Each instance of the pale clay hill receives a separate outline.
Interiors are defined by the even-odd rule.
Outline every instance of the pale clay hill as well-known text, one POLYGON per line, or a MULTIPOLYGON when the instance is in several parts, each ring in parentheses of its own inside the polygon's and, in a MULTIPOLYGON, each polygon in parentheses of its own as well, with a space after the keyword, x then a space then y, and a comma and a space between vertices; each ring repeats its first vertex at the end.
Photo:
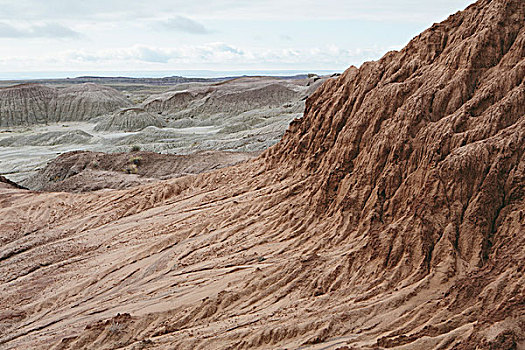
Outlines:
POLYGON ((135 147, 152 152, 174 154, 188 154, 205 151, 240 151, 251 152, 263 150, 278 142, 291 121, 301 116, 305 105, 304 101, 327 77, 313 76, 309 78, 244 77, 221 82, 188 82, 164 89, 171 89, 161 94, 152 93, 159 87, 145 85, 139 90, 116 92, 112 89, 92 84, 78 84, 65 88, 61 85, 55 89, 40 85, 24 85, 2 90, 6 93, 0 97, 0 104, 11 105, 17 100, 12 97, 12 93, 27 90, 23 95, 26 99, 16 104, 31 107, 28 91, 47 91, 48 102, 42 102, 44 98, 37 99, 43 110, 53 110, 53 118, 33 117, 45 115, 23 111, 18 113, 25 116, 24 126, 0 128, 0 174, 4 174, 17 182, 32 183, 29 179, 60 154, 76 150, 86 150, 98 152, 123 152, 135 147), (143 100, 140 96, 147 95, 146 101, 132 107, 122 107, 130 103, 122 100, 124 94, 132 101, 143 100), (44 107, 58 105, 62 108, 44 107))
POLYGON ((178 118, 191 118, 197 116, 209 116, 219 113, 227 115, 232 114, 240 114, 247 111, 263 108, 275 108, 306 96, 306 86, 298 85, 295 81, 286 83, 273 78, 239 78, 234 80, 215 84, 211 86, 195 87, 179 91, 172 91, 156 96, 152 96, 143 102, 144 109, 153 112, 174 115, 178 118))
POLYGON ((134 107, 120 110, 116 112, 112 115, 104 118, 96 124, 94 130, 99 131, 123 131, 128 132, 135 131, 139 131, 149 126, 161 128, 166 126, 165 120, 157 115, 148 112, 141 108, 134 107))
POLYGON ((132 105, 131 101, 118 91, 110 87, 89 83, 70 86, 60 90, 55 99, 51 102, 50 109, 50 121, 85 121, 132 105))
POLYGON ((6 349, 422 349, 524 349, 525 343, 525 4, 522 0, 481 0, 420 34, 399 52, 390 52, 378 61, 350 68, 337 80, 328 80, 307 101, 304 117, 293 122, 281 141, 256 159, 221 170, 118 191, 101 191, 83 194, 31 192, 0 184, 0 328, 0 345, 6 349))
POLYGON ((49 113, 49 107, 52 100, 56 98, 58 92, 54 89, 49 87, 33 84, 24 84, 16 86, 0 89, 0 126, 13 126, 38 124, 47 122, 49 113))
POLYGON ((128 107, 132 104, 127 98, 115 89, 90 83, 86 83, 61 89, 35 84, 22 84, 11 87, 0 88, 0 126, 15 126, 41 124, 66 121, 84 121, 92 119, 98 116, 112 112, 121 108, 128 107))
MULTIPOLYGON (((251 78, 240 78, 212 84, 196 83, 181 84, 172 91, 150 96, 139 106, 135 106, 149 112, 162 115, 167 120, 209 117, 213 115, 237 115, 251 110, 275 108, 299 102, 312 93, 321 82, 313 79, 287 80, 275 78, 255 77, 251 78), (186 85, 186 90, 179 90, 186 85)), ((83 83, 59 89, 39 84, 21 84, 0 89, 0 126, 12 126, 29 125, 68 121, 88 121, 100 116, 131 107, 132 103, 125 95, 110 87, 91 83, 83 83)), ((120 116, 129 119, 129 115, 121 112, 120 116)))

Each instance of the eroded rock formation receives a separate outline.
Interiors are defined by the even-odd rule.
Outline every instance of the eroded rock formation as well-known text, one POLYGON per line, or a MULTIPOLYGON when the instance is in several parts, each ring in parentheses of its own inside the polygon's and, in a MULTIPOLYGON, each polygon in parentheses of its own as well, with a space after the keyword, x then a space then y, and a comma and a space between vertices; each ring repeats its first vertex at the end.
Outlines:
POLYGON ((40 85, 34 84, 22 84, 11 87, 0 89, 0 126, 10 126, 38 124, 47 122, 49 105, 52 100, 56 98, 57 92, 55 89, 40 85))
POLYGON ((302 85, 304 81, 288 81, 272 78, 252 77, 254 78, 240 78, 227 81, 208 86, 197 86, 182 90, 176 90, 152 96, 143 102, 144 109, 156 113, 168 114, 178 118, 210 116, 219 113, 227 116, 240 114, 247 111, 263 108, 276 108, 292 101, 297 101, 309 91, 307 87, 302 85))
POLYGON ((23 84, 0 89, 0 126, 12 126, 42 124, 63 121, 84 121, 122 108, 131 106, 131 102, 126 97, 116 90, 112 88, 91 83, 75 85, 61 90, 37 84, 23 84))
POLYGON ((51 102, 50 111, 50 117, 51 121, 85 121, 101 115, 107 114, 125 107, 130 107, 132 104, 122 93, 110 87, 91 83, 75 85, 60 90, 55 99, 51 102))
POLYGON ((147 112, 141 108, 127 108, 119 111, 113 114, 113 115, 102 120, 95 126, 95 130, 100 131, 139 131, 149 126, 162 127, 166 126, 164 119, 157 115, 147 112))

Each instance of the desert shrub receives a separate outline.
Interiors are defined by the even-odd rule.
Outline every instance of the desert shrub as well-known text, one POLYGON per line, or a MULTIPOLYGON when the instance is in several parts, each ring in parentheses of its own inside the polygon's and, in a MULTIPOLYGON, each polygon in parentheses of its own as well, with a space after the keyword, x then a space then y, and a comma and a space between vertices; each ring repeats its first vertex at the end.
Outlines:
POLYGON ((133 164, 128 164, 122 171, 128 174, 137 174, 138 170, 137 165, 133 164))
POLYGON ((133 164, 138 166, 138 164, 139 166, 142 159, 142 157, 138 156, 134 156, 129 159, 129 162, 133 164))

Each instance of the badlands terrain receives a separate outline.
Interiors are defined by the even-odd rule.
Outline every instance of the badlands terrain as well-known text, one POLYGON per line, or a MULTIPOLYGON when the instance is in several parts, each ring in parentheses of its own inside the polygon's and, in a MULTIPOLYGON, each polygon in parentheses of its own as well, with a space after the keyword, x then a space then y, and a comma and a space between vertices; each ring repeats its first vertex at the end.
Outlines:
MULTIPOLYGON (((0 89, 0 174, 16 182, 31 184, 30 178, 59 155, 67 152, 80 150, 111 153, 118 152, 127 152, 134 149, 166 154, 189 154, 205 151, 255 152, 264 150, 278 141, 292 120, 301 116, 304 109, 306 97, 312 94, 319 85, 329 77, 310 76, 289 77, 252 77, 209 79, 170 78, 156 79, 87 78, 41 81, 19 84, 15 82, 1 82, 5 86, 0 89)), ((225 153, 217 153, 218 158, 225 153)))
MULTIPOLYGON (((525 338, 525 3, 521 0, 481 0, 416 36, 403 50, 389 52, 380 60, 349 68, 341 77, 326 80, 307 100, 303 118, 295 118, 281 140, 254 159, 214 171, 121 189, 80 193, 27 191, 3 179, 0 183, 0 345, 3 349, 494 349, 524 349, 525 338)), ((195 120, 196 113, 216 122, 221 111, 220 93, 192 106, 185 92, 172 92, 141 102, 141 113, 177 116, 164 121, 172 127, 195 120)), ((265 95, 254 92, 255 97, 240 106, 257 109, 265 95)), ((269 96, 288 96, 287 90, 275 86, 269 96)), ((223 97, 225 115, 233 108, 229 98, 223 97)), ((198 86, 194 95, 206 93, 198 86)))

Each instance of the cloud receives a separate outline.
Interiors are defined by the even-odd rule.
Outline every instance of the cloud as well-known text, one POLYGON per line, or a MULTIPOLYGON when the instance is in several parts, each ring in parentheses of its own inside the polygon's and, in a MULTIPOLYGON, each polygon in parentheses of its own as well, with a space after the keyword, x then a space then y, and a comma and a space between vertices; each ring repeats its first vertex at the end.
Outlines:
POLYGON ((177 57, 176 53, 155 49, 153 49, 146 47, 137 47, 135 50, 136 55, 131 55, 142 61, 146 62, 165 63, 169 62, 169 60, 177 57))
MULTIPOLYGON (((350 50, 332 45, 323 45, 307 48, 291 48, 287 49, 252 47, 238 47, 227 43, 218 42, 199 45, 185 45, 174 47, 158 47, 142 45, 101 50, 68 50, 45 56, 36 56, 0 57, 0 71, 6 71, 2 67, 20 67, 20 71, 37 70, 61 70, 66 67, 71 70, 86 71, 99 69, 104 66, 106 70, 141 70, 204 69, 227 70, 262 69, 344 69, 351 65, 359 66, 362 62, 378 58, 389 50, 389 47, 375 47, 350 50)), ((10 72, 18 70, 10 68, 10 72)))
POLYGON ((79 33, 69 28, 56 23, 50 23, 36 24, 22 27, 14 26, 4 22, 0 22, 0 38, 71 38, 80 37, 79 33))
POLYGON ((175 16, 159 24, 158 27, 169 30, 173 30, 187 33, 192 34, 208 34, 212 32, 207 29, 204 25, 196 21, 186 17, 180 16, 175 16))
POLYGON ((110 22, 129 20, 163 18, 181 13, 194 15, 200 18, 230 20, 264 19, 268 20, 319 19, 346 19, 387 20, 398 22, 413 21, 424 22, 433 21, 468 6, 474 0, 400 0, 396 1, 386 0, 363 1, 359 0, 327 0, 323 1, 307 0, 252 0, 248 1, 228 0, 211 1, 207 0, 160 0, 140 1, 118 0, 45 0, 0 0, 0 19, 59 20, 70 19, 83 20, 106 20, 110 22))
POLYGON ((87 62, 98 62, 102 63, 113 62, 134 62, 157 63, 164 64, 168 63, 201 62, 226 62, 237 59, 250 57, 250 55, 241 49, 234 46, 219 42, 200 45, 181 46, 176 48, 161 48, 141 45, 137 45, 127 48, 120 48, 90 52, 79 50, 70 50, 60 54, 62 61, 72 61, 76 63, 87 62))

